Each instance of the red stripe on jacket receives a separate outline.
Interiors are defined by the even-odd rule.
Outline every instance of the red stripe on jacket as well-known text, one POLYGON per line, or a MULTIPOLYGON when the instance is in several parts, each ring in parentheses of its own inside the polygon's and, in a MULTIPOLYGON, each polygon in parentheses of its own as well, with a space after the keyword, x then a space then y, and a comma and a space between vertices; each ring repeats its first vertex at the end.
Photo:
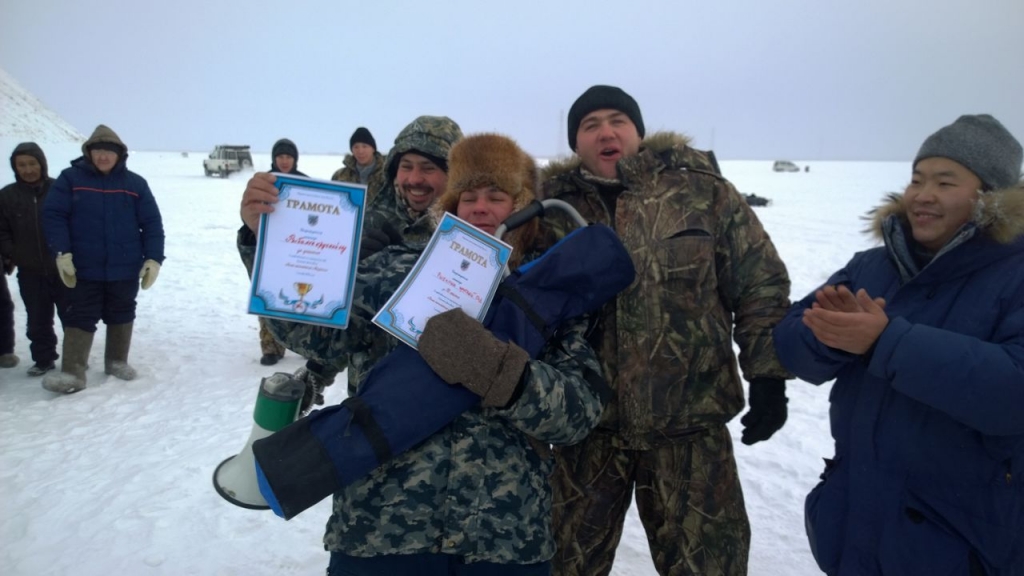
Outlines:
POLYGON ((71 192, 78 191, 87 191, 103 193, 123 193, 137 197, 139 196, 138 193, 128 190, 119 189, 113 190, 100 189, 87 187, 73 187, 71 192))

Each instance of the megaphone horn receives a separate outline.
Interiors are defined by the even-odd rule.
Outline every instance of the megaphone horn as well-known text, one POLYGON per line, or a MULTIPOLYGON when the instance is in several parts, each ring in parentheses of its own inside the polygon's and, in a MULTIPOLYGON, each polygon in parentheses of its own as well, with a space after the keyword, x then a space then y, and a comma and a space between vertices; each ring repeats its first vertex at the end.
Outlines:
POLYGON ((270 508, 258 488, 252 445, 255 441, 266 437, 294 422, 298 414, 305 387, 303 382, 286 373, 277 373, 262 379, 253 415, 254 423, 249 437, 243 449, 236 455, 228 458, 218 465, 213 475, 213 485, 218 494, 230 503, 240 507, 257 510, 265 510, 270 508))

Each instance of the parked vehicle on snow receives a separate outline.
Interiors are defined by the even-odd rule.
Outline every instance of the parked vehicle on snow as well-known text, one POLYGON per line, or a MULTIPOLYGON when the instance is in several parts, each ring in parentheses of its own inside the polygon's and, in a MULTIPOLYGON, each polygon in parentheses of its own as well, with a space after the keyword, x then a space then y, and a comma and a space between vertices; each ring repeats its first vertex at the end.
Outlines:
POLYGON ((217 145, 207 158, 203 160, 204 171, 206 176, 217 175, 225 179, 230 173, 253 169, 253 162, 249 145, 217 145))
POLYGON ((799 172, 800 169, 797 165, 790 161, 784 160, 774 161, 773 170, 777 172, 799 172))

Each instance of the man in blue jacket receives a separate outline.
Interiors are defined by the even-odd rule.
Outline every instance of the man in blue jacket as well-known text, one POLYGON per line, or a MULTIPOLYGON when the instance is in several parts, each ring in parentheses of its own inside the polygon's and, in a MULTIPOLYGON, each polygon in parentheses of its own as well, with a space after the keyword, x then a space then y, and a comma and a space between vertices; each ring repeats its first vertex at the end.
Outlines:
POLYGON ((914 159, 912 180, 901 197, 894 195, 874 213, 874 230, 885 246, 859 253, 820 288, 796 304, 774 331, 779 359, 798 377, 818 385, 834 378, 830 414, 835 453, 806 502, 806 527, 812 551, 821 569, 829 575, 956 575, 1019 576, 1024 574, 1024 187, 1020 182, 1022 145, 990 115, 965 115, 927 138, 914 159))
POLYGON ((69 307, 66 314, 61 373, 50 373, 43 379, 43 388, 54 392, 73 393, 85 388, 88 359, 97 325, 101 319, 106 325, 105 372, 123 380, 133 380, 137 371, 127 363, 139 287, 147 289, 155 282, 164 258, 164 234, 160 212, 146 180, 126 168, 127 148, 113 130, 100 124, 82 147, 83 156, 73 161, 54 182, 44 203, 43 228, 50 250, 55 254, 58 271, 63 282, 70 288, 69 307))

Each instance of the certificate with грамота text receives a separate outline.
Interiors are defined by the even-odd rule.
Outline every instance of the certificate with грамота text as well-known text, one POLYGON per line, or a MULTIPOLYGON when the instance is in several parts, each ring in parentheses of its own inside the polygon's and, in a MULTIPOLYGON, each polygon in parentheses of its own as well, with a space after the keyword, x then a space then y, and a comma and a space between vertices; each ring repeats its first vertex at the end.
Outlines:
POLYGON ((279 197, 274 212, 261 216, 249 302, 249 312, 270 318, 342 328, 347 327, 350 315, 366 196, 366 186, 279 174, 275 174, 279 197))
POLYGON ((450 214, 445 214, 421 255, 406 278, 386 304, 373 318, 374 322, 413 348, 417 348, 418 338, 430 317, 453 308, 460 308, 469 316, 482 320, 504 275, 512 250, 510 245, 450 214))

